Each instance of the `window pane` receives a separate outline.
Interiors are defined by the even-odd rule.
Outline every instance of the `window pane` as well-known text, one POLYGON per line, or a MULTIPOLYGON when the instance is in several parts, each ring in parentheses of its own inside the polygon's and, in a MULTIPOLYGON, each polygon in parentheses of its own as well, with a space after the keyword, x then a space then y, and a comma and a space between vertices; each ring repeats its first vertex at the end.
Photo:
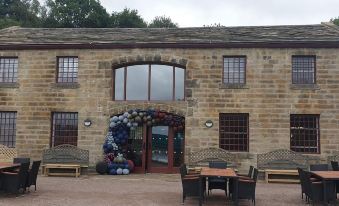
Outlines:
POLYGON ((126 97, 127 100, 148 100, 148 83, 149 69, 149 65, 134 65, 136 66, 131 66, 127 67, 126 97))
POLYGON ((18 59, 19 58, 11 58, 1 57, 0 60, 0 82, 5 83, 15 83, 17 80, 18 59))
POLYGON ((181 68, 177 68, 176 66, 175 71, 175 100, 181 101, 179 100, 184 100, 184 88, 185 74, 185 70, 181 68))
POLYGON ((0 112, 0 144, 4 145, 8 147, 15 147, 16 139, 16 112, 0 112))
POLYGON ((63 144, 69 144, 77 146, 78 130, 78 113, 57 112, 56 112, 52 114, 54 115, 53 116, 52 129, 53 127, 52 136, 52 146, 55 146, 63 144))
POLYGON ((219 147, 226 150, 235 151, 248 151, 248 114, 226 114, 224 113, 219 115, 219 147))
POLYGON ((115 70, 115 100, 124 100, 124 72, 125 68, 120 68, 115 70))
POLYGON ((313 56, 293 56, 292 59, 292 83, 295 84, 314 84, 315 82, 315 57, 313 56))
POLYGON ((78 70, 78 58, 76 57, 58 57, 58 77, 57 81, 60 83, 73 83, 77 82, 78 70))
POLYGON ((291 135, 290 144, 291 150, 298 152, 309 153, 317 153, 319 150, 319 115, 291 115, 290 118, 290 127, 291 135))
POLYGON ((223 70, 224 76, 223 83, 226 84, 245 84, 245 71, 246 67, 245 63, 246 61, 246 57, 224 57, 224 72, 223 70))
POLYGON ((172 100, 173 94, 173 66, 157 65, 152 65, 151 68, 151 100, 172 100))

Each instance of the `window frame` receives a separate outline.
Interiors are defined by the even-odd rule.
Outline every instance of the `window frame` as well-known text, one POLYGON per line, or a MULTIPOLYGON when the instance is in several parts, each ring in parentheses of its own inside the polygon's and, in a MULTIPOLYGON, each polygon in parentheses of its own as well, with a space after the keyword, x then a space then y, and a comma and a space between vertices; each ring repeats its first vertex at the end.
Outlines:
MULTIPOLYGON (((298 153, 307 154, 319 154, 321 153, 320 136, 320 114, 290 114, 290 150, 298 153), (316 125, 319 127, 312 130, 316 130, 317 134, 317 152, 308 152, 302 151, 304 152, 295 151, 292 146, 292 129, 291 125, 292 121, 292 116, 301 116, 308 117, 306 116, 316 117, 316 125)), ((303 143, 303 150, 305 150, 305 143, 303 143)), ((295 145, 294 147, 296 147, 295 145)), ((299 145, 298 147, 300 147, 299 145)))
MULTIPOLYGON (((50 144, 50 148, 55 147, 62 144, 55 145, 55 133, 53 133, 57 130, 55 130, 54 119, 54 114, 77 114, 77 121, 76 130, 77 134, 76 139, 76 144, 71 144, 70 142, 66 143, 62 143, 65 144, 70 144, 76 146, 78 145, 79 135, 79 113, 77 112, 65 112, 55 111, 51 113, 51 127, 50 144)), ((63 119, 66 120, 70 120, 68 119, 63 119)), ((59 130, 57 131, 61 131, 63 130, 59 130)), ((74 131, 73 129, 72 131, 74 131)))
MULTIPOLYGON (((221 116, 223 115, 228 116, 226 115, 233 116, 245 116, 246 118, 247 127, 246 125, 247 132, 246 143, 246 149, 244 150, 231 150, 225 149, 226 151, 235 152, 249 152, 249 119, 249 113, 219 113, 219 148, 223 149, 225 148, 221 147, 221 136, 224 131, 221 131, 221 125, 222 127, 221 120, 221 116)), ((238 144, 238 148, 239 146, 241 144, 238 144)), ((223 144, 226 145, 228 144, 223 144)))
MULTIPOLYGON (((18 81, 19 64, 19 60, 18 56, 0 56, 0 60, 3 59, 16 59, 17 61, 17 65, 15 73, 14 71, 13 74, 16 73, 16 81, 6 82, 3 81, 3 78, 0 78, 0 84, 16 84, 18 81)), ((13 80, 14 78, 14 76, 10 78, 13 80)))
MULTIPOLYGON (((57 56, 56 59, 56 83, 59 84, 78 84, 79 76, 78 77, 79 71, 79 57, 77 56, 57 56), (59 82, 59 71, 60 67, 59 63, 59 59, 61 59, 62 58, 73 58, 73 59, 77 58, 78 62, 77 73, 76 71, 77 75, 76 81, 68 82, 59 82)), ((69 71, 68 69, 67 73, 75 73, 73 72, 69 72, 69 71)), ((73 80, 76 78, 70 78, 73 80)), ((69 67, 68 68, 69 70, 69 67)))
MULTIPOLYGON (((291 81, 292 85, 316 85, 317 83, 317 60, 316 55, 292 55, 291 58, 291 81), (314 83, 297 83, 299 82, 295 83, 293 80, 293 76, 294 72, 293 67, 293 58, 313 58, 314 60, 314 68, 313 81, 314 83)), ((305 79, 301 79, 304 81, 302 82, 305 82, 305 79)), ((304 72, 303 73, 304 75, 304 72)))
MULTIPOLYGON (((247 56, 245 55, 224 55, 223 57, 223 61, 222 66, 223 64, 222 71, 222 85, 233 86, 237 86, 246 85, 247 79, 246 80, 247 70, 247 56), (225 83, 225 58, 244 58, 244 83, 225 83)), ((239 71, 239 81, 240 79, 240 70, 239 71)), ((240 69, 240 67, 238 68, 240 69)))
POLYGON ((136 62, 125 64, 121 64, 117 65, 112 68, 112 100, 115 101, 138 101, 157 102, 181 102, 186 100, 186 67, 183 66, 179 64, 173 63, 155 62, 151 61, 147 61, 143 62, 136 62), (169 66, 173 68, 173 76, 172 95, 172 99, 170 100, 151 100, 151 66, 153 65, 158 65, 169 66), (127 88, 127 67, 132 66, 136 66, 138 65, 148 65, 148 90, 147 99, 145 100, 127 100, 127 94, 126 96, 127 88), (179 68, 184 70, 184 96, 183 100, 175 100, 175 80, 176 82, 175 75, 175 68, 179 68), (123 94, 124 98, 123 100, 116 100, 115 97, 115 76, 116 72, 114 72, 118 69, 123 69, 124 71, 124 90, 123 94))
MULTIPOLYGON (((7 144, 2 143, 0 143, 10 148, 16 148, 16 142, 17 138, 16 140, 17 126, 16 128, 17 124, 17 111, 4 111, 0 110, 0 113, 13 113, 15 114, 14 125, 10 125, 12 126, 11 128, 15 131, 13 135, 13 136, 10 137, 15 138, 10 141, 9 142, 9 138, 7 142, 7 144), (8 143, 10 142, 12 142, 12 146, 8 146, 10 145, 8 143)), ((1 115, 0 115, 1 118, 3 116, 1 115)), ((7 137, 9 137, 8 134, 7 137)))

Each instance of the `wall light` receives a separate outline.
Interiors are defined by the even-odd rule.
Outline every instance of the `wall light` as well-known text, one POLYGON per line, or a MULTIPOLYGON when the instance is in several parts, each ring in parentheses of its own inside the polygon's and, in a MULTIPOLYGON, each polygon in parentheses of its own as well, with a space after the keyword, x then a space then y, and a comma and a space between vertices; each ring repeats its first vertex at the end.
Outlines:
POLYGON ((86 119, 85 121, 84 119, 84 126, 88 127, 91 126, 92 123, 90 119, 86 119))
POLYGON ((213 122, 211 120, 207 120, 205 123, 205 125, 207 128, 211 128, 213 126, 213 122))

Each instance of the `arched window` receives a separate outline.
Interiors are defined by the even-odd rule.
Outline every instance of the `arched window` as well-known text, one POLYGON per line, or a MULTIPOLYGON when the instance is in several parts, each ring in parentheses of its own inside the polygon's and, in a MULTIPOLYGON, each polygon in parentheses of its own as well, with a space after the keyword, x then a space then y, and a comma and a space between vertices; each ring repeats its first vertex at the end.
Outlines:
POLYGON ((152 64, 141 64, 139 65, 132 65, 114 69, 114 92, 113 96, 114 100, 142 100, 151 101, 155 100, 170 101, 180 101, 184 100, 184 93, 185 69, 175 66, 170 65, 152 64))

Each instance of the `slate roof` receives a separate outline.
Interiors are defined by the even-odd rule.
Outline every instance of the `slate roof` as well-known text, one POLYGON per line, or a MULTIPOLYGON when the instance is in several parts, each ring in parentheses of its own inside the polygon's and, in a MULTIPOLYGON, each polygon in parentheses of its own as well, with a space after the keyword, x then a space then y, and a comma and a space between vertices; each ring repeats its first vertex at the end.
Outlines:
POLYGON ((196 45, 215 46, 225 47, 235 45, 251 45, 253 46, 263 44, 286 44, 290 45, 295 44, 320 44, 325 43, 329 45, 339 44, 339 27, 326 23, 311 25, 294 25, 272 26, 252 26, 230 27, 206 27, 184 28, 160 28, 156 29, 152 28, 30 28, 12 27, 0 30, 0 49, 11 48, 15 46, 28 48, 28 45, 35 46, 60 45, 71 45, 73 46, 80 45, 89 47, 94 45, 104 47, 108 45, 119 47, 138 47, 154 45, 154 47, 163 45, 167 46, 184 45, 187 47, 196 45))

